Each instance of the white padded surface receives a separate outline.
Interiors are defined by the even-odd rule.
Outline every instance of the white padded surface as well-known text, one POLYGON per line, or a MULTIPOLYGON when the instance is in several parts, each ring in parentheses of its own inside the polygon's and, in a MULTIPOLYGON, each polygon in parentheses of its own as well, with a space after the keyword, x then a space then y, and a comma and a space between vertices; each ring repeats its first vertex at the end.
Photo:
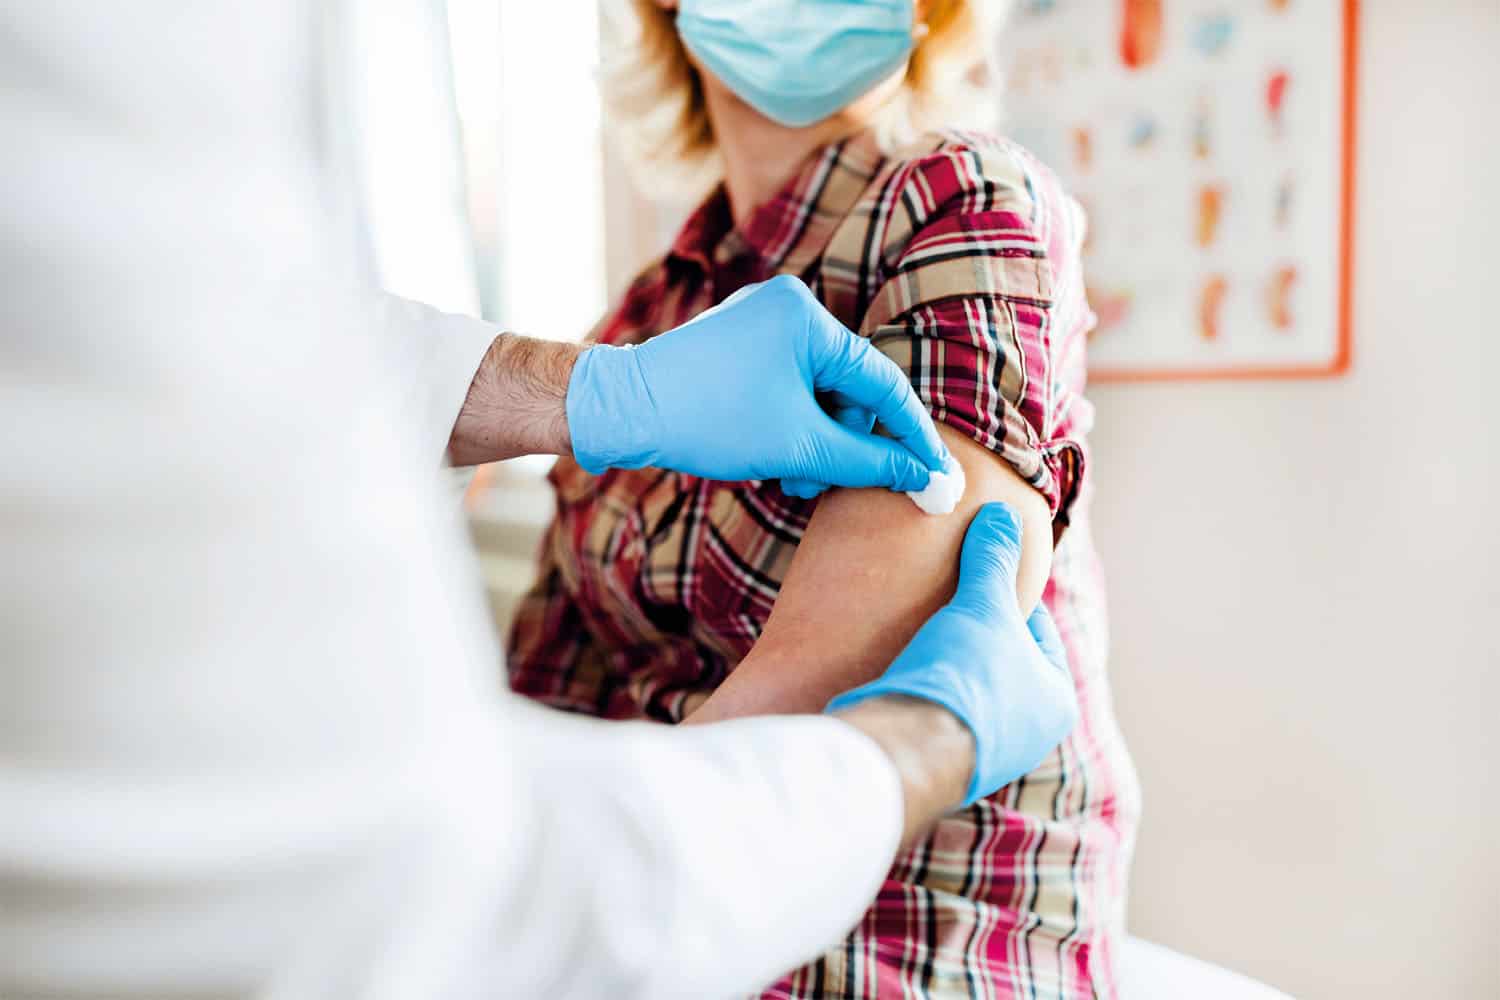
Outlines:
POLYGON ((1238 974, 1136 938, 1127 938, 1120 957, 1121 1000, 1293 1000, 1287 994, 1238 974))

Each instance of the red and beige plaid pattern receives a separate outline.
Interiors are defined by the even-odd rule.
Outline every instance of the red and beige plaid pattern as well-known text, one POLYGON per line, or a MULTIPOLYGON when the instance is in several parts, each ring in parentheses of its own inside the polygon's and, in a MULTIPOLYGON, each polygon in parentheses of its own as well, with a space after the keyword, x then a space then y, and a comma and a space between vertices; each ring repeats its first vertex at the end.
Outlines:
MULTIPOLYGON (((947 134, 890 157, 863 135, 823 150, 741 228, 734 228, 721 190, 691 216, 669 252, 640 276, 594 335, 608 343, 634 343, 680 324, 748 283, 782 272, 801 276, 833 313, 901 364, 936 417, 991 449, 1048 498, 1058 545, 1045 597, 1066 643, 1084 713, 1072 737, 1034 772, 988 799, 942 821, 928 838, 898 858, 872 908, 843 945, 766 990, 771 998, 996 997, 1114 997, 1113 955, 1123 919, 1125 878, 1138 812, 1138 787, 1109 702, 1102 578, 1089 534, 1084 440, 1093 412, 1083 395, 1085 337, 1092 324, 1079 271, 1082 215, 1051 174, 1019 147, 985 135, 947 134)), ((514 690, 558 707, 610 718, 679 721, 688 696, 716 688, 759 636, 815 503, 785 496, 775 484, 713 482, 655 469, 611 471, 595 478, 565 459, 551 473, 559 508, 542 547, 539 579, 519 609, 510 641, 509 667, 514 690)))

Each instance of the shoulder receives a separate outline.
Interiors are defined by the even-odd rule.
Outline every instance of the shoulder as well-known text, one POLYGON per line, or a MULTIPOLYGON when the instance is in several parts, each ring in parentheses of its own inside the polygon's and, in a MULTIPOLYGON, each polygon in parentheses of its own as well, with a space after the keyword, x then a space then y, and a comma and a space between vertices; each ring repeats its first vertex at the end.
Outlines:
POLYGON ((933 133, 892 152, 881 185, 892 203, 884 243, 901 242, 939 221, 988 216, 988 222, 1017 237, 1030 238, 1039 252, 1052 257, 1074 252, 1081 246, 1084 232, 1084 213, 1054 173, 1031 152, 1007 137, 990 132, 952 130, 933 133))
POLYGON ((933 202, 967 196, 978 209, 986 205, 981 196, 1041 206, 1069 198, 1055 174, 1026 148, 1001 134, 986 132, 949 130, 929 134, 888 154, 895 185, 916 195, 918 188, 930 189, 933 202))
POLYGON ((947 130, 928 134, 889 153, 889 162, 893 165, 895 182, 903 186, 918 183, 937 183, 943 193, 998 188, 1026 193, 1028 171, 1037 162, 1022 147, 1002 135, 986 132, 947 130))

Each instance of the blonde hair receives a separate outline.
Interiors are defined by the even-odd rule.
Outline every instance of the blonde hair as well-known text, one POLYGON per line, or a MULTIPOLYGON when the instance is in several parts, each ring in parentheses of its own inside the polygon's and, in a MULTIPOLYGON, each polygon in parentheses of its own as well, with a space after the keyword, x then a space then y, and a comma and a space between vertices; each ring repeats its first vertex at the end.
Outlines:
MULTIPOLYGON (((702 83, 677 33, 672 13, 651 0, 635 0, 615 6, 611 41, 600 74, 607 125, 626 162, 637 176, 696 192, 707 189, 723 173, 718 148, 706 108, 702 83)), ((928 0, 925 19, 927 31, 915 44, 900 88, 876 113, 871 125, 881 149, 889 151, 939 127, 973 128, 991 125, 998 117, 997 77, 992 53, 1011 0, 928 0)))

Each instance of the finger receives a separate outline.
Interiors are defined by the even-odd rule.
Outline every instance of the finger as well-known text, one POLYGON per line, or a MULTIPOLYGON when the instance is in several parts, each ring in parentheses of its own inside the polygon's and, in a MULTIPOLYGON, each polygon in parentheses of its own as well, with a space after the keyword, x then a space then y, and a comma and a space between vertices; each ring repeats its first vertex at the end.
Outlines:
POLYGON ((1059 633, 1050 613, 1045 605, 1039 603, 1027 622, 1028 628, 1038 646, 1049 661, 1065 673, 1069 672, 1067 654, 1059 633))
POLYGON ((875 423, 875 413, 854 403, 841 394, 835 393, 831 400, 832 407, 829 412, 835 421, 855 432, 868 435, 872 430, 875 423))
POLYGON ((1021 557, 1022 522, 1015 509, 1002 502, 992 502, 982 506, 974 517, 966 533, 960 556, 959 582, 955 598, 988 612, 995 612, 1015 603, 1015 588, 1021 557))
POLYGON ((873 413, 880 424, 931 469, 940 470, 947 467, 949 455, 926 408, 916 394, 903 370, 865 339, 852 334, 825 311, 822 357, 814 359, 813 371, 815 388, 840 393, 873 413))
MULTIPOLYGON (((839 424, 858 434, 867 435, 871 432, 874 422, 874 415, 870 411, 850 403, 847 398, 835 393, 829 401, 831 408, 829 415, 839 424)), ((804 499, 814 498, 828 489, 828 484, 799 478, 781 480, 781 490, 789 496, 804 499)))
POLYGON ((1018 512, 1010 504, 1003 502, 990 502, 982 505, 976 513, 967 531, 961 554, 961 562, 972 563, 976 572, 1008 574, 1012 585, 1020 563, 1023 525, 1018 512))
POLYGON ((824 467, 812 471, 817 479, 826 481, 828 485, 854 488, 881 487, 901 491, 917 491, 925 488, 930 478, 930 469, 901 443, 860 430, 854 430, 829 417, 819 428, 820 450, 824 458, 824 467))
POLYGON ((804 479, 784 479, 779 482, 782 492, 788 496, 803 499, 810 499, 819 495, 827 489, 827 485, 804 479))

